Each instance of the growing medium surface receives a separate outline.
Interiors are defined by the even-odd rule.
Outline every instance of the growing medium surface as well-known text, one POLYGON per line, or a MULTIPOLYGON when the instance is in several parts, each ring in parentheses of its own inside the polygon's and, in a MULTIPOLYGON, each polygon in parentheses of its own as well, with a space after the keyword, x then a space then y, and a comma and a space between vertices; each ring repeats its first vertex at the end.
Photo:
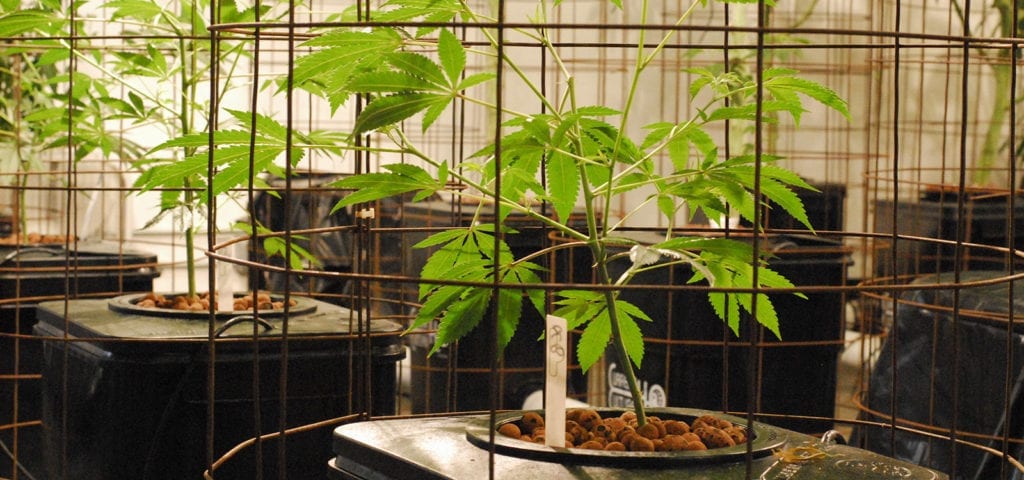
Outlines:
MULTIPOLYGON (((591 409, 572 409, 567 411, 565 428, 566 436, 565 447, 594 450, 648 452, 698 451, 735 446, 747 441, 746 429, 727 420, 711 415, 702 415, 689 423, 680 419, 664 419, 654 416, 647 416, 647 423, 640 425, 634 412, 628 411, 618 416, 602 417, 598 411, 591 409)), ((537 412, 527 412, 517 421, 499 425, 499 433, 506 436, 528 442, 545 443, 545 419, 537 412)))

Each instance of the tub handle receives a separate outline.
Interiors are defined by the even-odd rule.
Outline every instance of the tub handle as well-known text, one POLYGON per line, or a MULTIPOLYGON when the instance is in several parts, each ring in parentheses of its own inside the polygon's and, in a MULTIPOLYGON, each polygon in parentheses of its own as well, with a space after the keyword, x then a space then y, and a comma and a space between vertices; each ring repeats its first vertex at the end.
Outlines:
POLYGON ((241 323, 248 322, 256 323, 263 327, 264 332, 271 330, 275 327, 266 320, 250 315, 243 315, 241 316, 233 317, 226 322, 214 332, 214 338, 220 337, 230 328, 241 323))
POLYGON ((32 253, 37 252, 48 253, 55 256, 64 254, 64 250, 60 249, 43 247, 30 247, 28 248, 23 248, 12 251, 0 259, 0 265, 5 264, 25 253, 32 253))

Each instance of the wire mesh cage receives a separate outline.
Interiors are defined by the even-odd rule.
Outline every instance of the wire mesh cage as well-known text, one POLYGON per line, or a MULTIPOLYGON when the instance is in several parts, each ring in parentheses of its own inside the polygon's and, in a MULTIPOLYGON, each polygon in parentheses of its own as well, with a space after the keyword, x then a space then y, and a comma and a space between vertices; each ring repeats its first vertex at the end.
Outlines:
POLYGON ((1018 16, 1015 2, 847 0, 729 2, 715 1, 363 0, 303 3, 120 0, 111 2, 10 4, 0 17, 3 45, 2 174, 0 289, 0 478, 466 478, 584 474, 600 478, 718 475, 723 478, 1020 478, 1019 359, 1016 323, 1018 16), (616 416, 729 419, 745 437, 706 451, 598 453, 530 444, 495 432, 499 425, 558 400, 562 389, 568 405, 616 416), (564 387, 550 388, 549 314, 567 318, 564 387))

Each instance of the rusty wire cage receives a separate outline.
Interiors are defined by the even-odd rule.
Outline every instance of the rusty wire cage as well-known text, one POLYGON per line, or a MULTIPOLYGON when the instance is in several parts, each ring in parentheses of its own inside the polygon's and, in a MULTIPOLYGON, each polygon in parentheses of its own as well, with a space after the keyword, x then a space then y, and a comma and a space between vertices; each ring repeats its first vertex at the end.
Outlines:
MULTIPOLYGON (((0 267, 0 478, 321 478, 502 478, 514 470, 559 477, 573 468, 603 479, 619 474, 685 476, 688 469, 734 477, 863 475, 867 464, 907 478, 1021 478, 1020 351, 1016 321, 1018 188, 1018 14, 1011 1, 837 0, 720 3, 682 0, 655 2, 565 0, 541 18, 537 0, 407 2, 353 0, 342 5, 257 2, 256 11, 217 2, 179 2, 155 14, 149 1, 13 6, 0 19, 5 61, 3 118, 17 162, 4 164, 0 232, 7 241, 0 267), (798 289, 738 288, 734 295, 769 292, 780 317, 781 340, 748 318, 736 334, 716 316, 692 270, 682 264, 638 275, 621 297, 644 308, 654 321, 642 325, 646 352, 638 374, 647 405, 722 412, 791 439, 772 451, 742 448, 725 460, 591 467, 563 460, 533 461, 497 452, 501 440, 465 433, 495 412, 540 408, 544 388, 543 315, 524 308, 517 332, 500 358, 493 354, 496 319, 489 311, 466 338, 433 351, 439 324, 414 325, 424 284, 447 283, 420 275, 432 250, 416 246, 434 233, 491 222, 499 212, 451 195, 395 195, 338 209, 334 205, 359 191, 337 182, 425 156, 457 165, 512 128, 487 103, 524 116, 548 113, 540 98, 560 99, 572 92, 583 105, 622 106, 639 45, 664 50, 644 71, 625 130, 641 139, 646 125, 693 118, 703 99, 688 92, 702 72, 727 68, 741 78, 758 79, 758 67, 794 70, 847 100, 850 116, 808 103, 799 124, 783 116, 755 127, 733 121, 707 127, 721 157, 769 153, 817 188, 800 192, 813 233, 774 204, 756 210, 763 234, 751 234, 750 219, 635 213, 651 192, 636 188, 595 211, 602 218, 629 218, 622 231, 641 244, 655 243, 667 231, 739 239, 774 252, 769 263, 798 289), (388 28, 407 31, 408 48, 436 61, 441 29, 477 53, 500 47, 501 55, 467 55, 461 75, 492 74, 503 87, 473 86, 477 101, 455 101, 421 130, 422 116, 410 116, 397 126, 417 151, 385 148, 392 130, 354 132, 375 93, 335 104, 323 98, 346 85, 308 76, 309 61, 327 49, 320 37, 388 28), (176 293, 188 289, 189 250, 201 267, 197 289, 226 293, 262 290, 285 302, 225 312, 206 306, 175 320, 138 311, 135 303, 144 292, 176 293), (473 8, 484 17, 402 16, 395 5, 473 8), (172 199, 179 207, 206 195, 220 199, 158 217, 172 199), (190 217, 199 218, 196 238, 187 241, 180 232, 190 217), (559 55, 553 58, 530 32, 544 31, 559 55), (156 186, 146 182, 148 170, 174 172, 156 186), (791 457, 807 444, 828 459, 791 457), (213 186, 223 171, 234 177, 224 191, 213 186), (514 79, 534 81, 536 93, 514 79)), ((538 258, 548 314, 558 290, 596 288, 592 252, 529 215, 509 215, 504 240, 518 259, 548 249, 538 258)), ((566 390, 571 401, 599 408, 626 408, 631 401, 620 364, 609 353, 584 372, 572 357, 566 390)), ((587 206, 577 204, 564 223, 584 228, 587 206)), ((666 152, 650 163, 663 176, 676 168, 666 152)), ((555 206, 537 199, 537 212, 554 218, 555 206)))

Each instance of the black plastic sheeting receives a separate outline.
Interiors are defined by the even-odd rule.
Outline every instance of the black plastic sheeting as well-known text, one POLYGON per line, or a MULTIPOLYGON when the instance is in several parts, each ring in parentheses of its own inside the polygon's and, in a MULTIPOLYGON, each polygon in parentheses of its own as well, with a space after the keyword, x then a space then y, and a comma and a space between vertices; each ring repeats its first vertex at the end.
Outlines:
MULTIPOLYGON (((1024 323, 1018 320, 1011 331, 1005 321, 969 313, 973 311, 1007 315, 1010 310, 1010 284, 1002 283, 998 285, 960 289, 959 300, 960 316, 954 320, 952 309, 956 301, 954 289, 908 291, 901 295, 894 323, 895 332, 885 342, 870 379, 870 388, 866 403, 870 410, 889 416, 895 398, 896 415, 899 419, 940 427, 947 436, 954 423, 960 439, 1003 451, 1003 437, 1007 432, 1011 441, 1008 453, 1016 458, 1024 458, 1024 413, 1021 396, 1024 387, 1024 323), (1011 376, 1007 393, 1007 371, 1011 376)), ((1023 479, 1024 475, 997 457, 970 446, 956 445, 949 439, 933 439, 907 432, 895 431, 895 443, 890 429, 868 427, 856 429, 852 442, 876 452, 950 473, 953 479, 989 480, 998 478, 1023 479)), ((1013 284, 1013 312, 1016 317, 1024 312, 1024 280, 1013 284)), ((1005 272, 963 272, 961 282, 995 278, 1005 272)), ((952 273, 921 277, 913 283, 930 284, 954 281, 952 273)), ((879 416, 864 414, 862 419, 888 422, 879 416)))

